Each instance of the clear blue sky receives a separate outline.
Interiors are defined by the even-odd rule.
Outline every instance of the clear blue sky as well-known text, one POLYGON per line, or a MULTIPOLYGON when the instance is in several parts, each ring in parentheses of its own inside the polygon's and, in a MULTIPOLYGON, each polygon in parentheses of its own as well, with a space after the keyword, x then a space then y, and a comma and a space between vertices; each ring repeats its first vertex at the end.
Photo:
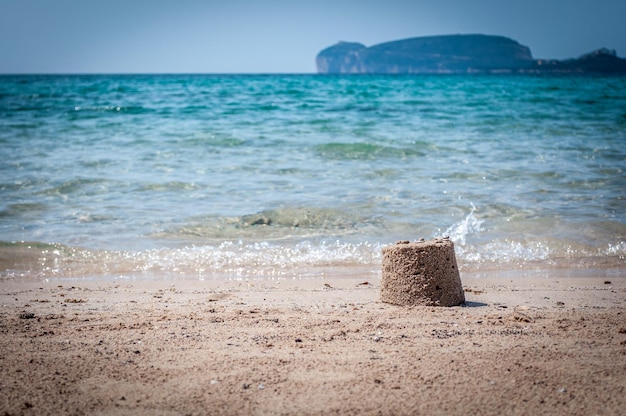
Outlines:
POLYGON ((359 42, 370 45, 409 37, 461 33, 482 33, 508 36, 531 48, 535 58, 565 58, 574 57, 601 47, 615 48, 620 56, 626 56, 626 1, 614 0, 416 0, 412 1, 376 0, 246 0, 0 0, 0 73, 135 73, 139 72, 264 73, 307 73, 315 71, 315 56, 320 50, 341 40, 359 42))

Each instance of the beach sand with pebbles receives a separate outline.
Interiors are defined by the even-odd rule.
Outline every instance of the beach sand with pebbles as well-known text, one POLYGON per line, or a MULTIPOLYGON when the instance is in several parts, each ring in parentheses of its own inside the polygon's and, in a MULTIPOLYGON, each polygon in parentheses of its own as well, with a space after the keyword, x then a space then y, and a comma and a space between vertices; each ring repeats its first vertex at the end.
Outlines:
POLYGON ((458 307, 397 306, 380 302, 380 278, 365 280, 353 277, 293 280, 172 280, 164 279, 120 280, 52 279, 46 282, 3 280, 0 297, 0 415, 88 414, 93 415, 312 414, 450 415, 459 414, 499 415, 503 414, 622 415, 626 404, 626 282, 624 270, 549 270, 526 272, 486 272, 461 274, 466 303, 458 307))

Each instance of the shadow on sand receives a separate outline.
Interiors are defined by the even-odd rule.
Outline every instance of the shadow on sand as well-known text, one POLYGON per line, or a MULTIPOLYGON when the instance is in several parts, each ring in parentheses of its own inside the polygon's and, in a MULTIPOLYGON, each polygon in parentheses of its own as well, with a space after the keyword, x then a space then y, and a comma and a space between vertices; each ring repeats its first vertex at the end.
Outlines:
POLYGON ((460 305, 463 307, 468 307, 472 308, 477 307, 484 307, 488 306, 488 304, 480 302, 466 301, 462 304, 460 305))

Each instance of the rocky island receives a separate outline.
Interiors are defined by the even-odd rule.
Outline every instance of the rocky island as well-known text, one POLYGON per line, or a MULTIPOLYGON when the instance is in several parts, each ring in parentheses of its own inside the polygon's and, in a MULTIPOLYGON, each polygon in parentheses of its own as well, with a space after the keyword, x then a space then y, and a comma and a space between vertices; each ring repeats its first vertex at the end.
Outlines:
POLYGON ((502 36, 476 34, 460 35, 450 35, 419 37, 388 42, 368 47, 360 43, 341 42, 323 50, 316 56, 317 72, 323 74, 405 74, 514 73, 626 73, 626 59, 618 57, 615 51, 603 48, 573 59, 562 60, 533 58, 530 48, 512 39, 502 36))

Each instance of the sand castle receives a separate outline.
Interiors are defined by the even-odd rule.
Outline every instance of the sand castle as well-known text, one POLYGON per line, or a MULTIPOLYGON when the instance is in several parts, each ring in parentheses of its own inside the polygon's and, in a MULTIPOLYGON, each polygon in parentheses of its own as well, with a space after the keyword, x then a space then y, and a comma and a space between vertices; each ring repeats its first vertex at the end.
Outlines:
POLYGON ((453 242, 448 238, 440 238, 428 241, 421 239, 417 242, 401 241, 383 248, 381 298, 383 302, 406 306, 420 305, 425 306, 454 306, 462 304, 465 300, 464 294, 456 261, 453 242))

